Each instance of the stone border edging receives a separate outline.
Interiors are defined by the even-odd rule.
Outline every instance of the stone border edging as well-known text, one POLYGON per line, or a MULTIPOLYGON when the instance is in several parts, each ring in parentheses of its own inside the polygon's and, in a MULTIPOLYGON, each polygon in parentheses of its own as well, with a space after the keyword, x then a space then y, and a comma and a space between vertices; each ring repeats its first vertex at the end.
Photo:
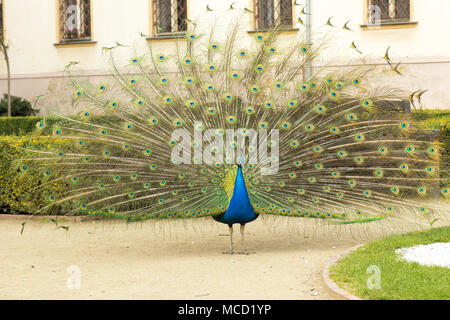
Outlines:
POLYGON ((338 295, 348 300, 364 300, 353 295, 341 288, 333 281, 329 277, 330 272, 329 271, 330 267, 340 260, 342 258, 346 256, 351 252, 364 245, 365 244, 360 244, 353 247, 343 251, 337 255, 330 259, 324 268, 322 274, 325 284, 329 290, 338 295))

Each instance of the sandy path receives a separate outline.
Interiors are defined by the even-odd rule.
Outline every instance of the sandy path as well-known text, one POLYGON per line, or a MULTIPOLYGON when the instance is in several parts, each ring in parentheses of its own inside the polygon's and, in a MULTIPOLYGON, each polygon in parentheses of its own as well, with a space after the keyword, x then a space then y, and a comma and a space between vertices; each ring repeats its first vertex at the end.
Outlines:
MULTIPOLYGON (((32 221, 27 224, 24 234, 20 236, 22 219, 10 219, 0 218, 0 299, 334 299, 338 298, 325 288, 321 276, 322 268, 328 260, 339 252, 360 242, 356 240, 330 240, 316 239, 285 226, 269 230, 266 222, 260 219, 248 225, 248 245, 257 252, 251 255, 225 255, 220 253, 228 246, 227 226, 201 219, 182 222, 132 224, 128 225, 121 222, 86 222, 73 224, 69 232, 57 228, 50 222, 32 221), (78 266, 81 273, 81 288, 69 290, 67 286, 67 268, 73 265, 78 266)), ((240 239, 236 230, 236 240, 240 239)))

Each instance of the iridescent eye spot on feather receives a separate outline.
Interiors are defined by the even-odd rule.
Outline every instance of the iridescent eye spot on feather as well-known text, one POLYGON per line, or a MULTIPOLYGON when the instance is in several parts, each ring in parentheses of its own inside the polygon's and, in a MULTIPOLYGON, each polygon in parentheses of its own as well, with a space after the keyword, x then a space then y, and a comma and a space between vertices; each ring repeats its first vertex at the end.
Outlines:
POLYGON ((364 162, 364 157, 360 156, 356 156, 354 159, 354 162, 358 165, 362 165, 364 162))
POLYGON ((301 84, 299 86, 299 90, 302 92, 307 92, 309 89, 309 85, 306 83, 301 84))
POLYGON ((286 185, 284 181, 281 181, 277 184, 281 187, 285 187, 285 185, 286 185))
POLYGON ((178 128, 182 126, 183 125, 183 121, 180 119, 178 118, 173 120, 173 125, 178 128))
POLYGON ((106 91, 107 87, 105 86, 107 85, 101 84, 98 86, 98 90, 101 92, 102 92, 106 91))
POLYGON ((355 141, 357 142, 361 142, 365 141, 365 136, 362 134, 356 134, 354 137, 355 141))
POLYGON ((151 164, 149 167, 151 171, 154 171, 158 169, 158 165, 156 164, 151 164))
POLYGON ((166 61, 167 59, 168 58, 164 55, 162 54, 160 54, 156 56, 157 60, 157 61, 162 62, 166 61))
POLYGON ((295 172, 290 172, 289 174, 289 178, 294 179, 297 177, 295 172))
POLYGON ((267 100, 266 102, 265 100, 264 107, 267 109, 271 109, 273 108, 273 104, 274 104, 272 100, 267 100))
POLYGON ((169 104, 173 102, 173 101, 172 97, 166 96, 162 98, 164 103, 167 104, 169 104))
MULTIPOLYGON (((145 190, 151 189, 149 188, 151 187, 150 183, 145 183, 143 186, 145 190)), ((173 194, 176 195, 176 194, 177 193, 173 194)), ((175 189, 174 191, 176 191, 175 189)))
POLYGON ((258 125, 259 128, 262 129, 266 129, 268 126, 268 122, 266 121, 260 121, 258 125))
POLYGON ((319 145, 316 145, 312 147, 313 151, 313 152, 317 153, 321 153, 323 152, 323 148, 319 145))
POLYGON ((352 179, 353 180, 349 180, 348 183, 351 188, 354 188, 357 184, 356 180, 352 179))
POLYGON ((381 155, 385 156, 389 154, 388 148, 384 146, 383 146, 379 148, 378 151, 381 155))
POLYGON ((153 126, 158 124, 159 120, 158 122, 158 119, 152 116, 148 119, 149 124, 153 126))
POLYGON ((445 187, 441 189, 441 193, 445 196, 447 196, 445 197, 449 196, 450 193, 448 188, 446 187, 445 187))
POLYGON ((342 159, 346 158, 348 154, 345 150, 341 150, 339 151, 338 152, 338 157, 342 159))
POLYGON ((214 51, 219 49, 220 46, 219 45, 217 42, 213 42, 209 47, 210 49, 214 51))
POLYGON ((293 162, 294 166, 298 168, 302 166, 303 165, 302 161, 298 160, 297 160, 293 162))
POLYGON ((288 101, 288 107, 291 108, 295 108, 298 104, 298 100, 294 99, 292 99, 288 101))
POLYGON ((161 180, 159 184, 161 185, 159 186, 165 187, 167 183, 167 181, 165 180, 161 180))
POLYGON ((135 197, 135 193, 134 192, 130 192, 129 191, 128 196, 130 199, 134 199, 135 197))
POLYGON ((240 49, 238 52, 238 56, 242 58, 246 57, 247 55, 247 50, 244 49, 240 49))
POLYGON ((163 85, 165 85, 169 83, 169 79, 167 77, 163 76, 162 75, 159 79, 159 83, 163 85))
POLYGON ((133 64, 138 64, 140 61, 141 60, 135 57, 134 57, 130 59, 130 62, 133 64))
POLYGON ((132 79, 129 79, 128 83, 133 86, 133 85, 137 84, 137 80, 134 78, 130 78, 132 79))
POLYGON ((395 186, 391 188, 391 192, 396 195, 399 195, 400 190, 398 186, 395 186))
POLYGON ((184 57, 182 61, 182 62, 184 65, 188 65, 192 64, 192 58, 190 57, 184 57))
POLYGON ((184 83, 185 85, 189 85, 194 83, 194 78, 193 78, 189 76, 185 76, 184 79, 184 83))
POLYGON ((45 122, 41 121, 40 121, 36 123, 36 127, 39 129, 43 129, 45 126, 45 122))
POLYGON ((190 108, 195 108, 197 106, 197 102, 195 100, 189 99, 186 102, 186 106, 190 108))
POLYGON ((248 115, 252 115, 254 112, 254 108, 250 106, 248 108, 247 106, 246 112, 248 115))
POLYGON ((327 109, 324 105, 319 105, 314 108, 317 114, 321 114, 322 115, 326 113, 327 109))
POLYGON ((265 68, 262 64, 258 64, 255 68, 255 71, 261 73, 259 72, 263 72, 265 68))
POLYGON ((352 121, 357 121, 358 119, 357 115, 353 113, 351 113, 347 115, 346 118, 347 120, 352 121))
POLYGON ((118 102, 113 100, 114 101, 110 101, 108 104, 108 106, 112 108, 113 109, 114 109, 118 108, 119 104, 118 102))
POLYGON ((274 88, 277 89, 282 89, 283 85, 283 83, 278 81, 274 83, 274 88))
POLYGON ((299 145, 299 141, 297 140, 292 140, 289 145, 290 145, 291 148, 297 148, 299 145))
POLYGON ((310 177, 307 179, 309 183, 315 183, 317 181, 315 177, 310 177))
POLYGON ((405 122, 401 122, 399 125, 400 129, 404 130, 408 130, 410 127, 410 126, 409 122, 403 121, 405 122))
POLYGON ((216 70, 216 66, 214 64, 210 64, 208 67, 208 69, 211 73, 212 72, 216 70))
POLYGON ((382 169, 379 169, 374 171, 374 176, 379 177, 383 177, 384 175, 384 173, 382 169))
POLYGON ((258 33, 255 35, 255 39, 260 42, 263 41, 264 41, 264 35, 262 33, 258 33))
POLYGON ((80 98, 84 95, 84 91, 82 90, 78 90, 74 92, 74 95, 76 98, 80 98))
POLYGON ((336 99, 340 97, 340 94, 336 91, 330 91, 329 96, 332 100, 336 99))
POLYGON ((405 173, 409 173, 409 165, 407 164, 401 164, 400 167, 399 166, 401 172, 405 173))
POLYGON ((319 163, 318 163, 314 165, 315 169, 318 170, 322 170, 324 168, 323 164, 319 163))
POLYGON ((352 84, 355 85, 359 85, 361 81, 359 81, 361 80, 356 78, 352 80, 352 84))
POLYGON ((230 73, 230 77, 231 79, 236 80, 240 79, 241 76, 239 72, 234 71, 230 73))
POLYGON ((231 102, 233 99, 233 97, 231 93, 224 93, 223 95, 223 99, 227 102, 231 102))
POLYGON ((330 132, 333 134, 338 134, 340 133, 340 129, 337 127, 332 127, 331 129, 330 127, 330 132))
POLYGON ((340 172, 338 171, 333 171, 331 174, 333 178, 338 179, 336 178, 340 178, 340 172))
POLYGON ((133 181, 137 180, 138 175, 135 173, 133 173, 130 175, 130 179, 133 181))
POLYGON ((189 41, 193 41, 197 39, 197 35, 193 33, 188 33, 187 32, 186 37, 189 41))
POLYGON ((344 88, 344 83, 342 82, 338 82, 337 84, 336 82, 335 88, 338 90, 340 90, 344 88))
POLYGON ((214 91, 214 85, 213 85, 209 83, 206 83, 204 87, 206 91, 210 92, 214 91))
POLYGON ((367 99, 363 99, 361 102, 361 105, 365 108, 369 108, 373 106, 373 102, 371 100, 367 99))
POLYGON ((305 131, 310 132, 314 131, 315 127, 313 124, 306 124, 304 128, 305 128, 305 131))
POLYGON ((213 107, 209 107, 206 112, 207 112, 208 115, 212 115, 211 116, 216 114, 217 112, 217 110, 213 107))
POLYGON ((426 173, 432 175, 436 172, 436 168, 433 166, 428 166, 430 167, 425 168, 426 173))
POLYGON ((257 85, 252 85, 250 88, 250 92, 255 94, 259 92, 259 86, 257 85))
POLYGON ((427 188, 422 186, 422 187, 417 188, 417 191, 420 196, 425 196, 427 193, 427 188))
POLYGON ((283 121, 285 122, 282 122, 280 127, 282 128, 280 129, 287 130, 291 128, 291 123, 287 121, 283 121))
POLYGON ((54 202, 56 199, 57 198, 53 195, 50 195, 48 198, 48 199, 50 202, 54 202))
POLYGON ((417 148, 413 145, 409 145, 407 146, 406 146, 405 150, 409 155, 410 153, 410 155, 415 153, 416 149, 417 148))
POLYGON ((363 191, 363 195, 367 198, 370 198, 372 195, 372 191, 370 190, 367 190, 363 191))

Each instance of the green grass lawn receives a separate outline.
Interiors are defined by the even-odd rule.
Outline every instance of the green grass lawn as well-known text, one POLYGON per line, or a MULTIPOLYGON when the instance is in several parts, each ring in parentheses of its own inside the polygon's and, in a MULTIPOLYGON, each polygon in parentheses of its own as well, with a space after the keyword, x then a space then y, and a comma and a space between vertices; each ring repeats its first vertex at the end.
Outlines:
POLYGON ((395 252, 398 248, 415 246, 421 244, 428 244, 436 242, 450 242, 450 226, 426 231, 393 236, 366 244, 342 259, 330 269, 330 276, 339 286, 355 295, 364 299, 381 300, 379 299, 407 300, 450 299, 450 269, 436 266, 423 266, 416 263, 411 263, 399 258, 395 252), (367 273, 368 268, 373 265, 377 266, 380 271, 380 289, 369 289, 367 284, 368 278, 374 276, 373 272, 367 273))

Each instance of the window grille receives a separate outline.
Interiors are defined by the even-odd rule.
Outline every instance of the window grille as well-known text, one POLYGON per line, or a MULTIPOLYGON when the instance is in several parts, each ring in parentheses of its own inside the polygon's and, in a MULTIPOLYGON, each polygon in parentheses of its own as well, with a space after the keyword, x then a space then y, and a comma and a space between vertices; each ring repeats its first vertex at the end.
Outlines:
POLYGON ((91 13, 90 0, 60 0, 60 11, 61 41, 76 41, 91 40, 91 13))
POLYGON ((279 24, 283 27, 288 28, 292 28, 292 20, 293 9, 292 0, 256 0, 255 5, 255 11, 256 29, 261 30, 267 29, 276 25, 279 24))
POLYGON ((187 5, 186 0, 153 0, 154 24, 154 30, 155 35, 160 35, 177 33, 181 33, 187 31, 187 25, 186 21, 187 17, 187 5))
POLYGON ((368 0, 368 24, 378 24, 397 22, 406 22, 410 21, 410 0, 368 0))

